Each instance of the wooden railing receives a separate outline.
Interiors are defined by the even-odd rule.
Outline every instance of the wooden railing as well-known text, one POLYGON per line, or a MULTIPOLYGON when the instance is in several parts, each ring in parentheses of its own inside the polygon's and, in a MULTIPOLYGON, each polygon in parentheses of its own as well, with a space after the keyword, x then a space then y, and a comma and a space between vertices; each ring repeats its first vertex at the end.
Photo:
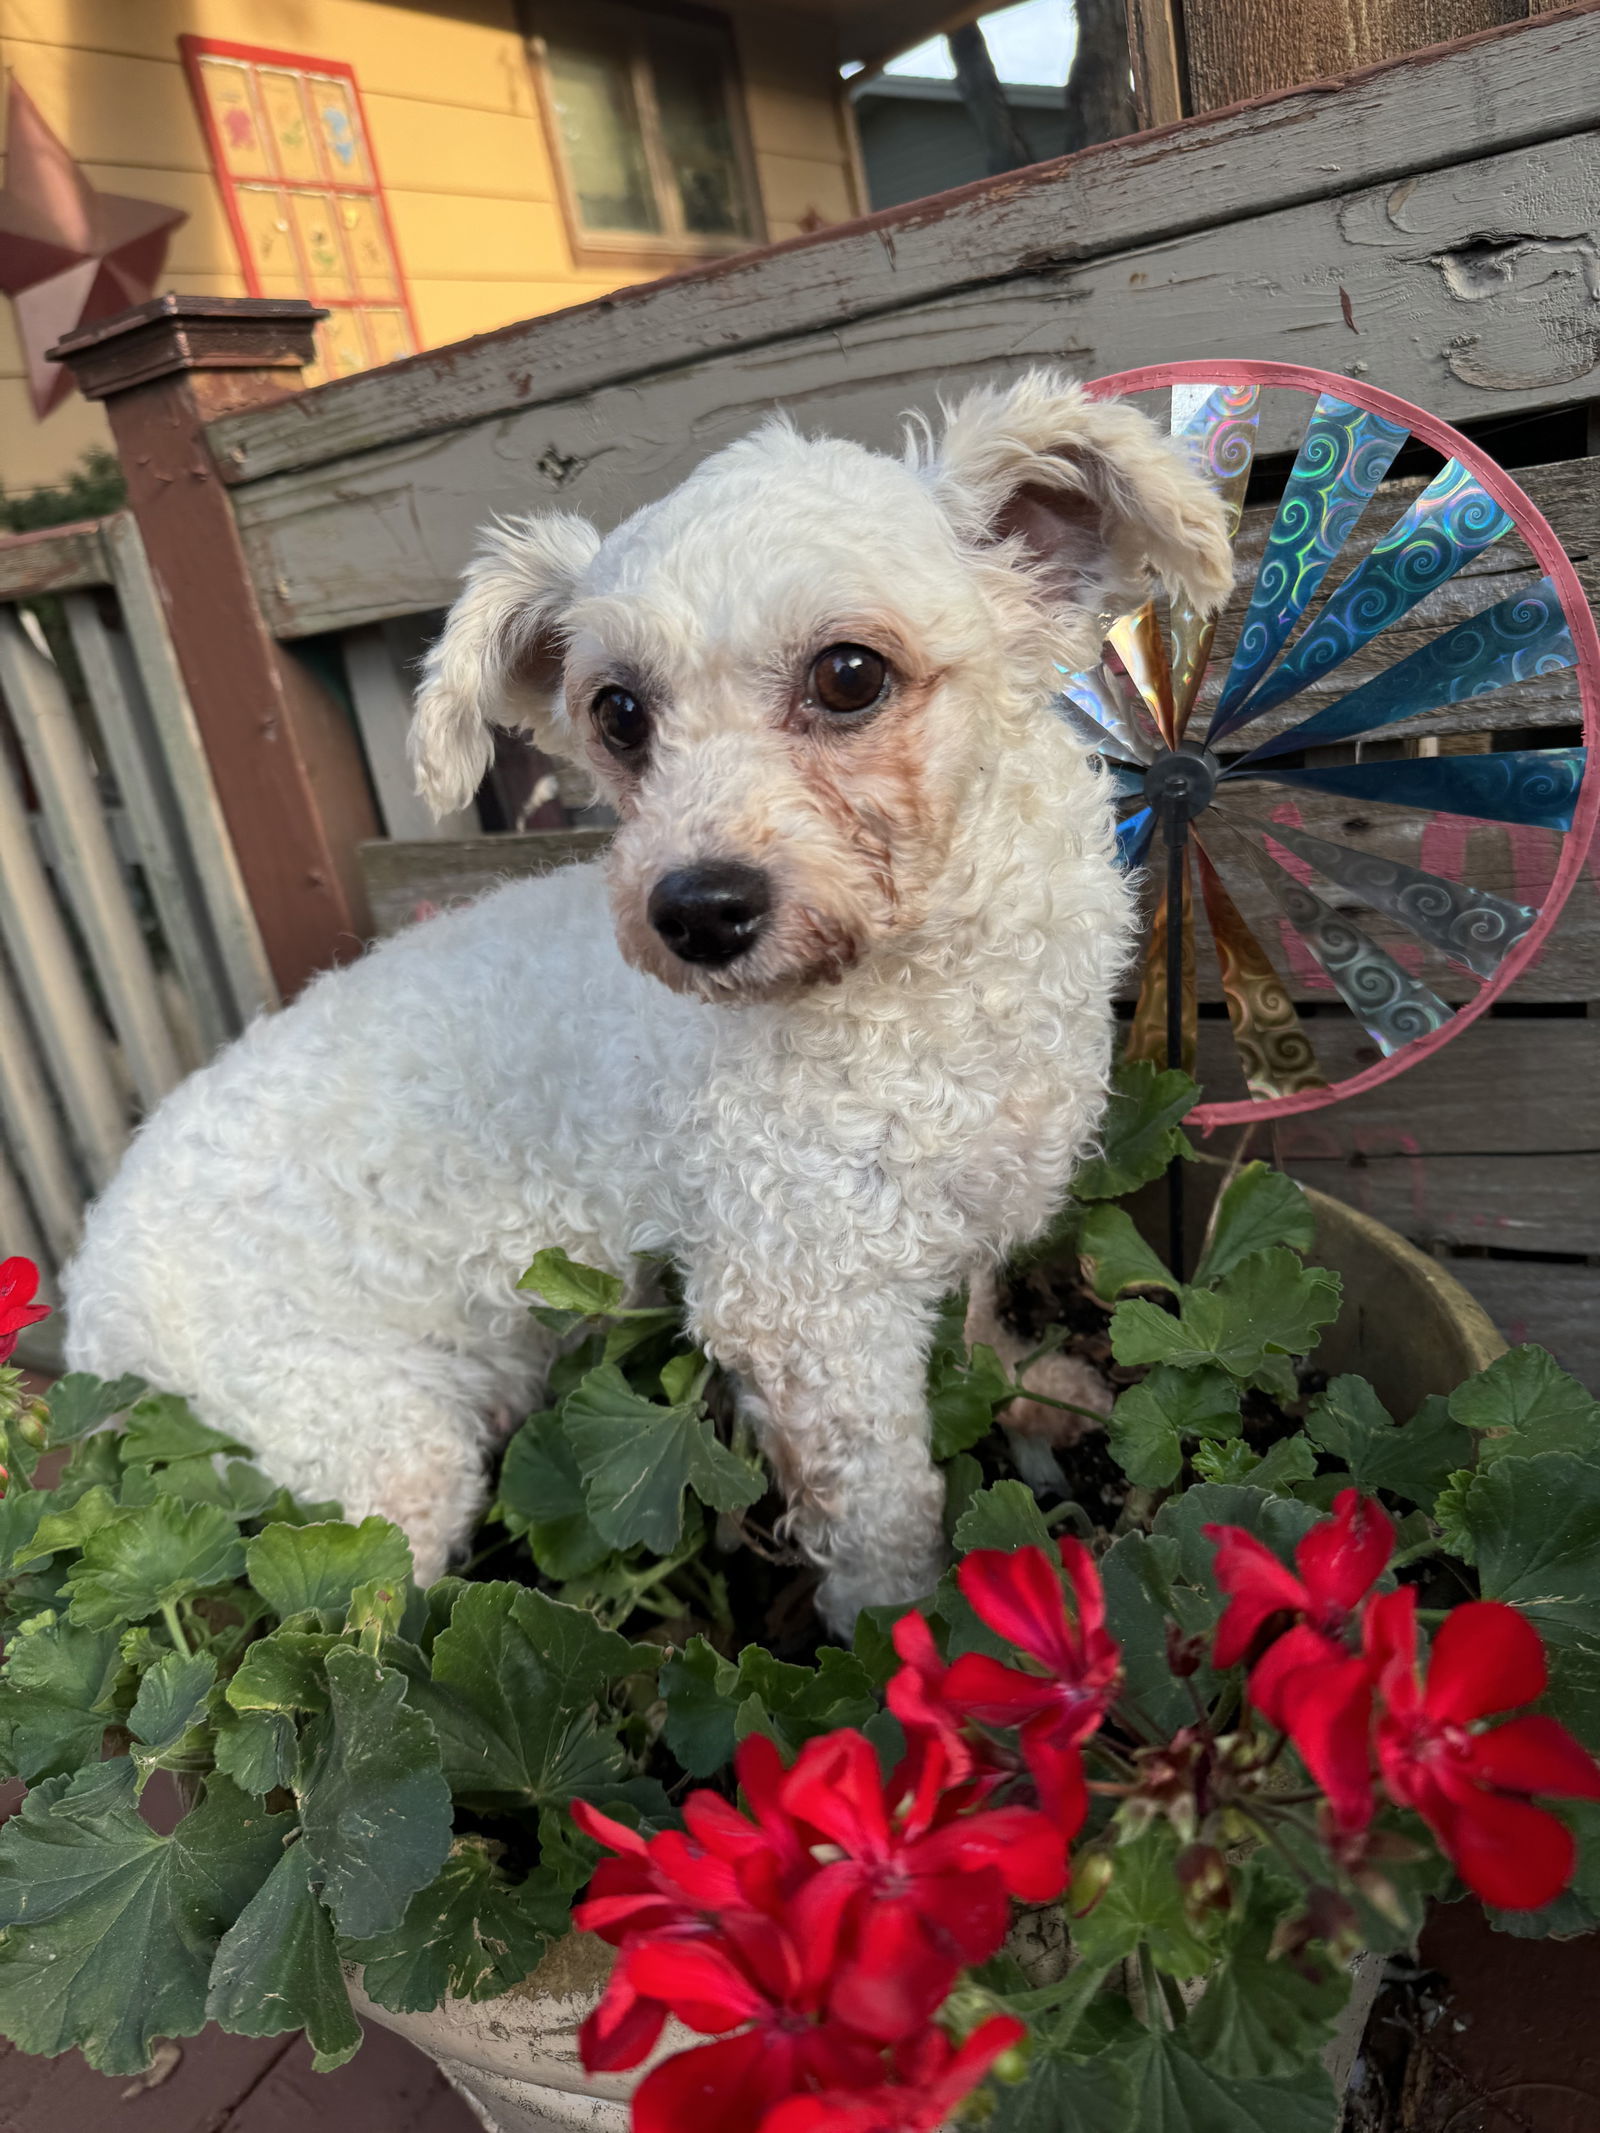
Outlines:
MULTIPOLYGON (((85 1198, 111 1177, 136 1119, 277 996, 225 829, 136 522, 127 514, 0 542, 0 1239, 40 1261, 48 1286, 73 1246, 85 1198)), ((24 1360, 48 1363, 54 1356, 53 1320, 23 1341, 24 1360)))

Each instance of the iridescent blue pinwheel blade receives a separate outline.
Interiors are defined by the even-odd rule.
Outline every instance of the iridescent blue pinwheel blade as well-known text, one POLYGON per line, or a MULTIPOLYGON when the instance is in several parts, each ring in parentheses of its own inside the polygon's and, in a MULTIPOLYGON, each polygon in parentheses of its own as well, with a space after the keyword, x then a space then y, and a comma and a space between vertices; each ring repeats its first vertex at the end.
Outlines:
POLYGON ((1270 764, 1232 773, 1241 780, 1266 779, 1287 786, 1335 794, 1355 801, 1570 831, 1585 768, 1587 749, 1575 747, 1293 769, 1270 764))
POLYGON ((1251 825, 1314 867, 1323 877, 1407 928, 1413 935, 1486 980, 1494 975, 1506 953, 1529 931, 1538 912, 1468 885, 1455 883, 1371 851, 1345 846, 1278 823, 1258 822, 1251 825))
POLYGON ((1063 674, 1063 696, 1120 746, 1119 752, 1128 760, 1148 762, 1156 751, 1157 737, 1152 723, 1147 734, 1138 720, 1146 722, 1142 706, 1137 712, 1124 699, 1115 679, 1104 667, 1073 672, 1057 668, 1063 674))
POLYGON ((1129 872, 1141 864, 1152 838, 1155 818, 1153 809, 1145 807, 1122 822, 1116 830, 1116 863, 1121 870, 1129 872))
POLYGON ((1128 745, 1120 741, 1103 725, 1086 710, 1078 699, 1063 690, 1052 702, 1052 708, 1074 736, 1084 747, 1106 760, 1135 766, 1138 760, 1128 745))
POLYGON ((1237 840, 1276 902, 1331 982, 1386 1057, 1451 1020, 1452 1008, 1420 981, 1413 978, 1355 923, 1331 909, 1246 838, 1237 840))
POLYGON ((1371 733, 1381 727, 1545 673, 1574 667, 1577 656, 1553 581, 1546 577, 1530 590, 1463 621, 1342 698, 1259 745, 1243 762, 1252 766, 1278 754, 1371 733))
POLYGON ((1278 667, 1263 679, 1231 723, 1234 729, 1262 715, 1344 661, 1369 640, 1405 615, 1424 597, 1513 527, 1511 518, 1462 463, 1451 461, 1325 603, 1322 610, 1278 667))
POLYGON ((1209 733, 1213 744, 1237 723, 1246 698, 1259 682, 1321 584, 1329 568, 1408 435, 1406 429, 1324 393, 1317 403, 1268 538, 1236 652, 1209 733))

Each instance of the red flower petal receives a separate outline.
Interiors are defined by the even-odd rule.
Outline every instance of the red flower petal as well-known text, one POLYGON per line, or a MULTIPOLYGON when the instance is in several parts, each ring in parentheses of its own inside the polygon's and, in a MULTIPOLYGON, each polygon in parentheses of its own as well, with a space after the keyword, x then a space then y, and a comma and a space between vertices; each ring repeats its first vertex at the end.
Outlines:
POLYGON ((1366 1827, 1374 1811, 1370 1745, 1372 1690, 1369 1668, 1363 1658, 1337 1656, 1317 1664, 1298 1667, 1284 1676, 1278 1692, 1285 1726, 1309 1772, 1327 1795, 1340 1830, 1348 1832, 1366 1827))
MULTIPOLYGON (((1248 1682, 1248 1699, 1272 1724, 1288 1730, 1282 1699, 1283 1685, 1298 1669, 1309 1666, 1316 1668, 1342 1664, 1348 1656, 1341 1645, 1302 1622, 1274 1641, 1252 1670, 1248 1682)), ((1365 1662, 1357 1661, 1365 1674, 1365 1662)))
POLYGON ((1073 1678, 1081 1672, 1081 1654, 1074 1639, 1057 1570, 1040 1547, 1026 1547, 1013 1553, 996 1550, 977 1550, 964 1557, 957 1572, 960 1590, 991 1630, 1055 1672, 1073 1678))
POLYGON ((622 2071, 638 2065, 654 2049, 669 2012, 660 2002, 640 1997, 622 1972, 614 1971, 599 2006, 582 2022, 579 2032, 580 2060, 586 2071, 622 2071))
POLYGON ((1081 1754, 1076 1746, 1060 1746, 1052 1720, 1044 1719, 1025 1725, 1021 1734, 1021 1748, 1037 1787, 1043 1811, 1050 1817, 1064 1844, 1069 1844, 1087 1820, 1089 1798, 1081 1754))
POLYGON ((940 1867, 969 1874, 991 1867, 998 1871, 1008 1893, 1026 1902, 1048 1902, 1060 1893, 1066 1881, 1065 1846, 1062 1831, 1048 1816, 1028 1807, 993 1808, 959 1818, 921 1840, 909 1855, 918 1873, 940 1867))
POLYGON ((611 1818, 581 1799, 575 1799, 569 1804, 572 1818, 582 1832, 593 1840, 617 1852, 645 1855, 648 1849, 646 1841, 638 1832, 611 1818))
POLYGON ((749 2133, 790 2083, 794 2052, 774 2048, 775 2040, 754 2030, 736 2037, 676 2054, 651 2071, 635 2094, 632 2107, 633 2133, 749 2133))
POLYGON ((881 1772, 875 1750, 862 1734, 845 1728, 807 1743, 782 1785, 782 1806, 854 1857, 882 1858, 890 1848, 888 1813, 881 1772))
POLYGON ((1600 1763, 1556 1720, 1536 1715, 1516 1718, 1473 1739, 1473 1770, 1476 1777, 1500 1791, 1568 1798, 1600 1799, 1600 1763))
POLYGON ((1079 1639, 1086 1650, 1103 1638, 1106 1610, 1102 1582, 1093 1557, 1086 1545, 1069 1534, 1057 1541, 1059 1559, 1073 1591, 1076 1608, 1079 1639))
POLYGON ((1513 1607, 1493 1601, 1475 1601, 1454 1608, 1439 1629, 1432 1646, 1424 1705, 1430 1717, 1440 1723, 1466 1723, 1529 1703, 1543 1693, 1549 1677, 1541 1638, 1530 1622, 1513 1607))
POLYGON ((1463 1879, 1484 1902, 1503 1909, 1536 1909, 1553 1900, 1569 1883, 1575 1864, 1575 1844, 1569 1831, 1554 1815, 1521 1801, 1483 1792, 1445 1815, 1428 1816, 1463 1879))
POLYGON ((1318 1612, 1344 1614, 1352 1612, 1386 1568, 1394 1547, 1394 1526, 1380 1505, 1350 1489, 1336 1496, 1333 1516, 1310 1529, 1296 1548, 1297 1565, 1318 1612))
POLYGON ((1417 1679, 1417 1649, 1416 1594, 1412 1587, 1403 1587, 1376 1596, 1367 1603, 1362 1619, 1363 1651, 1382 1699, 1397 1716, 1406 1717, 1420 1710, 1423 1701, 1417 1679))
POLYGON ((1311 1598, 1301 1580, 1263 1543, 1241 1528, 1207 1525, 1202 1532, 1215 1545, 1214 1570, 1217 1582, 1231 1598, 1218 1627, 1213 1657, 1216 1668, 1225 1669, 1240 1663, 1247 1655, 1263 1625, 1273 1614, 1286 1610, 1305 1612, 1311 1598))
MULTIPOLYGON (((856 2031, 886 2043, 908 2038, 926 2025, 950 1991, 961 1968, 962 1957, 953 1945, 935 1946, 914 1901, 879 1899, 864 1905, 858 1917, 855 1947, 840 1969, 829 1998, 830 2012, 856 2031)), ((997 1875, 989 1878, 990 1899, 999 1919, 989 1952, 1002 1941, 1006 1928, 1006 1904, 997 1875)))
POLYGON ((769 2004, 722 1950, 710 1942, 664 1937, 635 1943, 624 1951, 622 1960, 630 1985, 643 1996, 660 2001, 690 2027, 707 2034, 731 2029, 767 2010, 769 2004))
POLYGON ((999 1727, 1013 1726, 1036 1713, 1058 1709, 1061 1693, 1056 1681, 1022 1672, 982 1653, 968 1653, 954 1661, 948 1671, 944 1691, 950 1703, 983 1724, 999 1727))

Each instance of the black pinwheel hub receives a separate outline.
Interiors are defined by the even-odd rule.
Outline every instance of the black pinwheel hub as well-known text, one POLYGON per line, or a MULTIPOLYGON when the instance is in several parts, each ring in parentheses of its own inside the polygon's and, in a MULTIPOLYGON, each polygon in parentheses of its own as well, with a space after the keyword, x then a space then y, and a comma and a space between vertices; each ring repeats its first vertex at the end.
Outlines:
POLYGON ((1171 823, 1195 821, 1211 805, 1222 769, 1215 757, 1197 743, 1184 741, 1175 748, 1157 755, 1144 772, 1143 795, 1161 820, 1171 823))

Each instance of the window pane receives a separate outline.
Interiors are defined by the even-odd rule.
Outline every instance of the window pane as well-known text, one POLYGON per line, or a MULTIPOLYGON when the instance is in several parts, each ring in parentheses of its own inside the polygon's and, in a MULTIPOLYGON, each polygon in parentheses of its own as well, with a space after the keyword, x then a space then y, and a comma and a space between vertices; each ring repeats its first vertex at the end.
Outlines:
POLYGON ((552 95, 571 181, 584 227, 597 231, 658 232, 661 223, 648 174, 637 111, 624 57, 553 45, 548 53, 552 95))
POLYGON ((260 69, 257 78, 282 176, 290 179, 316 181, 322 175, 303 100, 301 83, 295 76, 278 70, 260 69))
POLYGON ((722 70, 713 48, 697 40, 660 39, 652 42, 651 59, 664 147, 680 194, 685 231, 696 236, 750 236, 751 222, 730 126, 722 70))
POLYGON ((329 196, 304 190, 290 194, 291 211, 309 271, 310 293, 313 297, 347 297, 353 294, 348 266, 338 233, 338 215, 329 196))
POLYGON ((219 136, 228 175, 238 177, 271 177, 273 168, 251 96, 249 75, 243 66, 207 58, 201 61, 200 71, 219 136))

